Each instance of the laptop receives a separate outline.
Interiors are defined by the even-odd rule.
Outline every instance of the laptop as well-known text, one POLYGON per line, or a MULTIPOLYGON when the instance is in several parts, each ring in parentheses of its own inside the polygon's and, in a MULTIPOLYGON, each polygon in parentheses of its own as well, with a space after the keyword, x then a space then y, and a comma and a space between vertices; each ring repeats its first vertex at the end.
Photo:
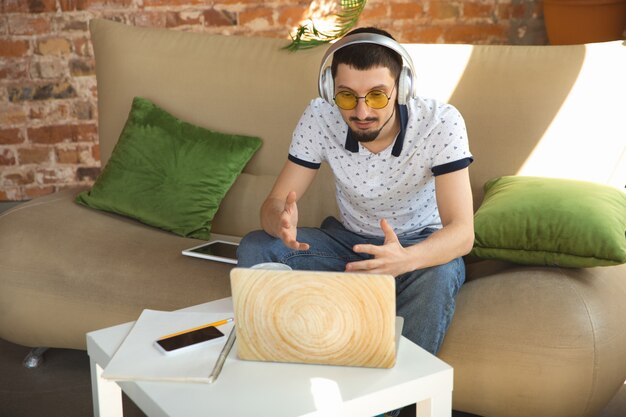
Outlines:
POLYGON ((286 271, 240 268, 234 268, 230 274, 237 338, 237 353, 239 358, 246 360, 387 368, 394 367, 397 346, 402 326, 402 318, 396 318, 395 291, 395 279, 390 275, 311 271, 286 271))

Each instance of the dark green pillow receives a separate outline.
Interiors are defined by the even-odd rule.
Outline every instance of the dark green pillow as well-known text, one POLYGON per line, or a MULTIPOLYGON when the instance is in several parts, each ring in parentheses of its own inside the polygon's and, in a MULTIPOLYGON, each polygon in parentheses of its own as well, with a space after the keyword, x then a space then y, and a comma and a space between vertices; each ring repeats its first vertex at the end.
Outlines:
POLYGON ((93 208, 129 216, 142 222, 183 236, 204 239, 209 239, 212 220, 223 198, 249 160, 261 145, 259 138, 219 133, 181 121, 146 99, 135 98, 126 124, 107 164, 90 191, 80 193, 75 200, 79 203, 93 208))
POLYGON ((581 181, 535 177, 509 176, 493 179, 485 184, 485 198, 475 215, 475 243, 472 253, 477 257, 503 260, 522 264, 570 267, 587 267, 616 265, 626 262, 626 196, 623 192, 607 186, 581 181))

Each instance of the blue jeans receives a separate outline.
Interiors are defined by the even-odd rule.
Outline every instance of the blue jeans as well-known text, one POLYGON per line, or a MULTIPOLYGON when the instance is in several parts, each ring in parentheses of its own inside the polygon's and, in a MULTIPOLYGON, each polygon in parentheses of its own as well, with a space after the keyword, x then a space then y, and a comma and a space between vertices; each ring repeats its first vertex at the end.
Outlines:
MULTIPOLYGON (((463 260, 458 258, 446 264, 409 272, 396 277, 396 314, 404 318, 403 335, 432 354, 438 353, 455 310, 455 298, 465 278, 465 270, 463 260)), ((355 244, 367 243, 377 245, 383 245, 384 238, 364 237, 347 230, 336 218, 328 217, 323 222, 320 228, 299 228, 297 238, 301 242, 308 243, 311 247, 306 251, 293 250, 285 246, 280 239, 275 238, 262 231, 251 232, 242 239, 238 251, 238 266, 246 267, 265 262, 278 262, 286 264, 296 270, 344 271, 346 263, 372 258, 370 255, 355 253, 352 249, 355 244)), ((427 229, 398 239, 404 247, 418 243, 428 237, 435 230, 427 229)))

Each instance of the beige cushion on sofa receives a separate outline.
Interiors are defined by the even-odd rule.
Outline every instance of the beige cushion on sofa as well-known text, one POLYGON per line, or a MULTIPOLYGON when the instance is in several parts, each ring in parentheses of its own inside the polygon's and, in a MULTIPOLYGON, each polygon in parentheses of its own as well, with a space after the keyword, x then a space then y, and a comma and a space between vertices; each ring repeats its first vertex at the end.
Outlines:
POLYGON ((459 293, 455 315, 438 356, 454 367, 455 383, 453 398, 455 409, 469 411, 478 415, 511 417, 544 416, 554 417, 597 416, 623 384, 626 374, 626 334, 623 330, 626 314, 624 299, 626 292, 626 266, 578 269, 517 266, 492 260, 468 265, 468 279, 459 293))
POLYGON ((3 258, 0 297, 0 337, 29 346, 41 346, 85 348, 85 332, 136 319, 144 308, 171 310, 230 296, 228 273, 230 266, 182 256, 181 250, 198 244, 198 240, 180 237, 120 216, 90 209, 76 204, 73 200, 77 190, 67 190, 20 205, 8 212, 0 214, 1 233, 14 238, 10 241, 0 239, 0 252, 3 258))

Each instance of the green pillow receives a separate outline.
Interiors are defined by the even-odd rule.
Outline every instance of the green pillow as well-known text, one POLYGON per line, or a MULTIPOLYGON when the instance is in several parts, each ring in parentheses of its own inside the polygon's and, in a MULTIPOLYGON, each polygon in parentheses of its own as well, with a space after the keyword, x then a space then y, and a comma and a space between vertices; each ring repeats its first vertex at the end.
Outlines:
POLYGON ((480 258, 498 259, 522 264, 570 267, 587 267, 616 265, 626 262, 626 195, 617 189, 593 183, 572 180, 516 176, 494 178, 485 184, 485 198, 475 215, 475 243, 472 254, 480 258))
POLYGON ((80 193, 75 200, 79 203, 94 208, 128 216, 147 224, 181 235, 205 240, 209 238, 212 220, 223 198, 249 160, 261 145, 260 138, 224 134, 205 129, 177 119, 148 100, 136 97, 134 101, 126 124, 107 164, 90 191, 80 193))

